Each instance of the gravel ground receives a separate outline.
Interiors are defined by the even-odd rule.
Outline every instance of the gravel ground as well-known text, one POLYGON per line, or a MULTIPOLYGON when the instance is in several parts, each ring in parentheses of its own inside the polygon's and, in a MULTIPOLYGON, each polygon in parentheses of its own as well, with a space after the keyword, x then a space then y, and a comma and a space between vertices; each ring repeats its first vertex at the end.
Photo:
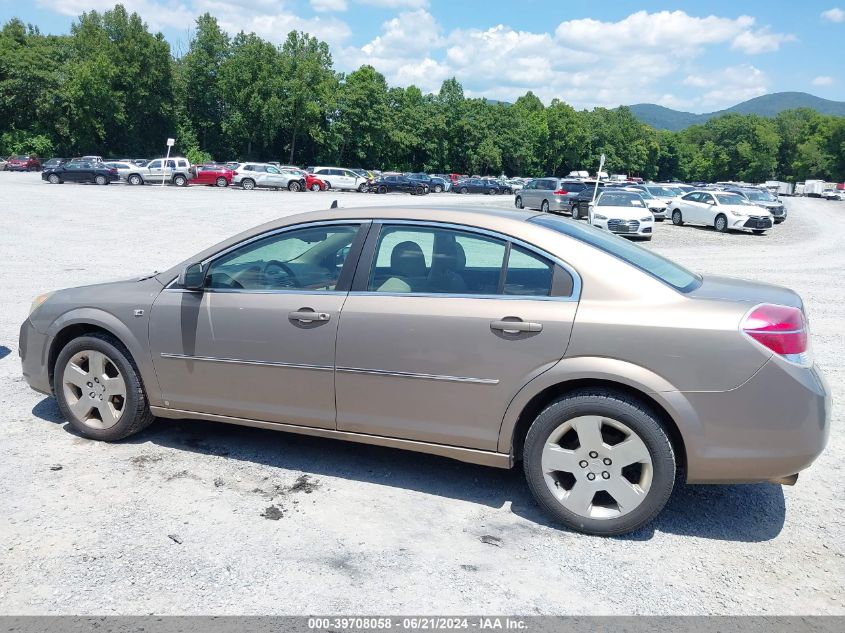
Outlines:
MULTIPOLYGON (((0 250, 5 264, 0 302, 0 548, 0 614, 520 613, 533 614, 845 614, 845 565, 842 404, 836 401, 829 449, 791 489, 769 484, 732 486, 680 486, 662 515, 648 528, 628 537, 601 540, 568 532, 551 525, 532 500, 519 471, 500 471, 407 452, 202 422, 160 422, 131 440, 110 446, 75 436, 60 418, 55 402, 30 390, 20 376, 16 334, 33 296, 50 289, 101 281, 166 267, 236 231, 280 215, 327 206, 336 198, 342 206, 377 204, 511 204, 511 198, 441 194, 422 198, 345 194, 42 184, 38 174, 0 173, 0 250)), ((787 200, 791 218, 766 236, 720 235, 708 230, 659 224, 651 247, 703 272, 736 275, 791 286, 804 296, 811 320, 816 356, 838 397, 844 387, 845 257, 845 203, 796 198, 787 200)))

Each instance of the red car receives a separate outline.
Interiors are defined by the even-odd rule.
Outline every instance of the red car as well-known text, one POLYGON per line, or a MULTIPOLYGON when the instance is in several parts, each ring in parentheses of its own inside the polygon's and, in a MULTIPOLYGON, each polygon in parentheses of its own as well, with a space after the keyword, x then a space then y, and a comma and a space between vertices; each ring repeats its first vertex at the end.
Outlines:
POLYGON ((306 189, 313 191, 325 191, 327 188, 325 181, 309 173, 305 173, 306 189))
POLYGON ((219 187, 226 187, 230 185, 233 177, 237 172, 222 166, 213 165, 192 166, 191 171, 193 177, 189 181, 189 185, 213 185, 219 187))
POLYGON ((28 155, 14 155, 9 157, 6 167, 7 170, 12 171, 41 171, 41 165, 40 161, 36 156, 28 155))

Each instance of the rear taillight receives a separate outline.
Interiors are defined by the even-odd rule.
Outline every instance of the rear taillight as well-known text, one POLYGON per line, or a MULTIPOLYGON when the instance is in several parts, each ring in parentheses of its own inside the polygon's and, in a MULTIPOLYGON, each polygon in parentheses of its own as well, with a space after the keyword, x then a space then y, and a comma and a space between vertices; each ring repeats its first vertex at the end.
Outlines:
POLYGON ((555 191, 554 190, 554 195, 567 195, 568 193, 568 191, 564 189, 560 189, 555 191))
POLYGON ((763 304, 753 309, 746 317, 742 325, 742 330, 746 335, 775 353, 792 362, 803 365, 810 364, 808 333, 803 312, 798 308, 786 306, 769 304, 763 304))
POLYGON ((238 175, 238 172, 237 171, 233 171, 232 174, 232 176, 234 176, 238 175))

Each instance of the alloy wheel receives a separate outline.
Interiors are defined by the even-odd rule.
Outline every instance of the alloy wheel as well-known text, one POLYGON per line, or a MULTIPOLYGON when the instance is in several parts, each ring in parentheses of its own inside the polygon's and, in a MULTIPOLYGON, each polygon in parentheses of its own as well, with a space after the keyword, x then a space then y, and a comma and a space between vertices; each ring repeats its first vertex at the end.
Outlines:
POLYGON ((48 178, 49 182, 52 184, 59 184, 60 180, 58 176, 55 174, 51 174, 48 178))
POLYGON ((585 415, 568 420, 559 426, 549 436, 542 450, 542 469, 545 482, 551 493, 565 509, 582 517, 596 519, 610 519, 626 515, 638 507, 645 499, 651 487, 653 474, 652 458, 643 440, 627 425, 615 419, 597 415, 585 415))
POLYGON ((78 422, 95 429, 107 429, 117 424, 123 413, 126 400, 127 386, 124 378, 115 363, 103 353, 95 350, 83 350, 72 357, 65 366, 62 378, 62 387, 67 406, 78 422))

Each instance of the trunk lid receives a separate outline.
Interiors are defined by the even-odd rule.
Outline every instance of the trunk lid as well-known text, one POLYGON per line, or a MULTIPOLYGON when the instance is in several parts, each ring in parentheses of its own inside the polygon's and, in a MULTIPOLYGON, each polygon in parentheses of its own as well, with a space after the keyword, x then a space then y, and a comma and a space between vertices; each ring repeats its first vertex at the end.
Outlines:
POLYGON ((706 275, 702 277, 702 283, 700 287, 690 292, 688 296, 698 299, 725 300, 737 301, 747 303, 751 306, 763 303, 782 305, 803 309, 803 303, 799 295, 791 289, 771 284, 736 278, 706 275))

